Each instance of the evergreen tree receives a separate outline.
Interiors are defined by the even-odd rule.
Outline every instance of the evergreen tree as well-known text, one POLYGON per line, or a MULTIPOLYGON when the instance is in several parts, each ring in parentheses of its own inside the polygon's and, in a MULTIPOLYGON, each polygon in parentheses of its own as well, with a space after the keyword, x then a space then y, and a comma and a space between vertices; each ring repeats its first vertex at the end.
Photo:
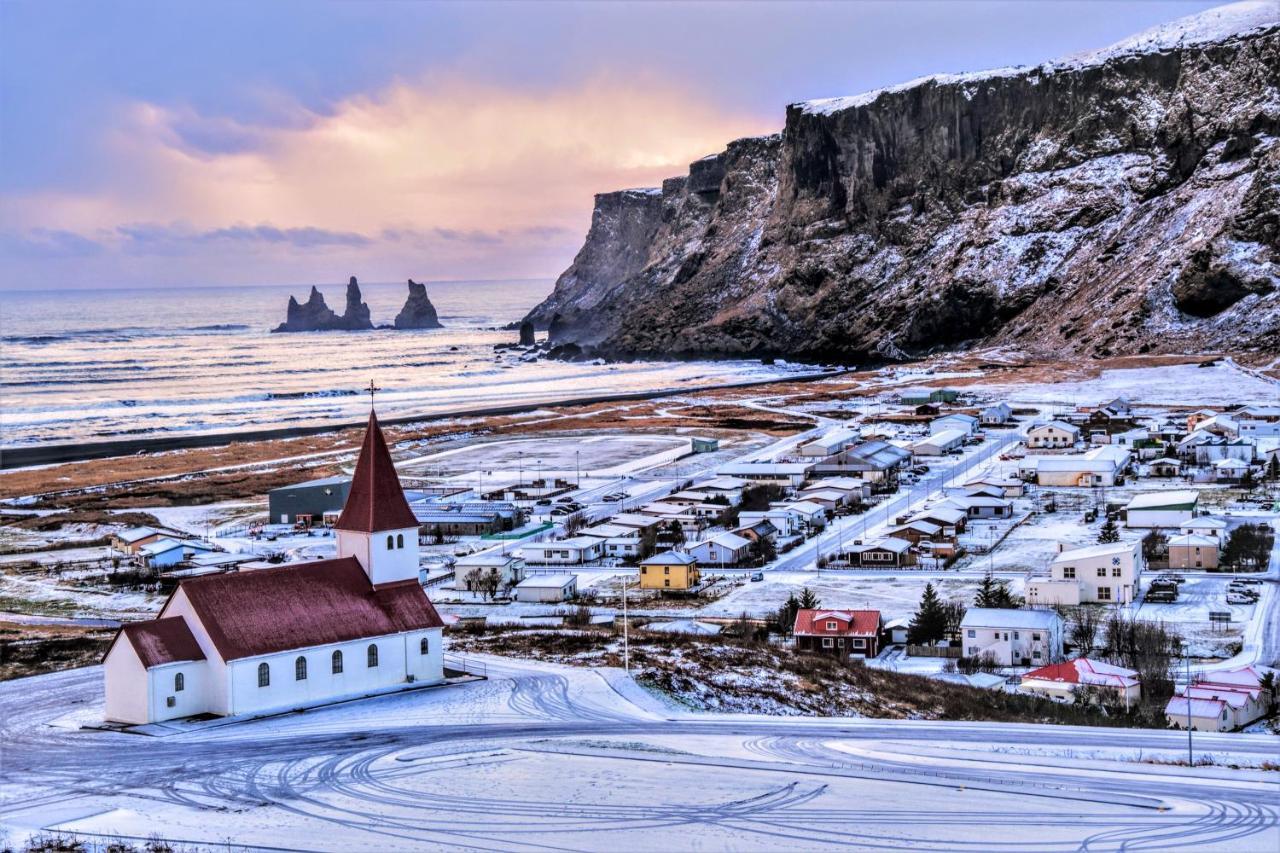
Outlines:
POLYGON ((974 602, 976 607, 987 608, 1013 608, 1021 606, 1020 600, 1009 592, 1008 581, 995 579, 988 569, 981 583, 974 602))
POLYGON ((914 644, 929 644, 942 640, 945 636, 947 624, 947 615, 932 584, 927 583, 921 598, 918 610, 913 617, 908 628, 908 642, 914 644))
POLYGON ((1104 524, 1100 531, 1098 538, 1098 542, 1103 544, 1118 542, 1120 538, 1119 531, 1114 519, 1109 517, 1104 524))
POLYGON ((807 587, 803 587, 799 600, 799 607, 802 609, 816 609, 821 607, 821 601, 817 597, 815 593, 807 587))
POLYGON ((1280 454, 1272 455, 1266 466, 1266 479, 1274 481, 1280 478, 1280 454))

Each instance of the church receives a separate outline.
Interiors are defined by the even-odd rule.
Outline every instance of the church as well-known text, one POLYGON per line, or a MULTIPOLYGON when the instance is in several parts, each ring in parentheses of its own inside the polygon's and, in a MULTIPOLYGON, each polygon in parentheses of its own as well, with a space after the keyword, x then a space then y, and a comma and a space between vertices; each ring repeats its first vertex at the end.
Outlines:
POLYGON ((443 682, 442 621, 418 581, 418 524, 404 496, 376 415, 371 412, 349 494, 336 525, 337 558, 182 580, 156 618, 122 627, 104 656, 106 720, 119 723, 143 724, 203 714, 228 716, 286 711, 410 685, 443 682))

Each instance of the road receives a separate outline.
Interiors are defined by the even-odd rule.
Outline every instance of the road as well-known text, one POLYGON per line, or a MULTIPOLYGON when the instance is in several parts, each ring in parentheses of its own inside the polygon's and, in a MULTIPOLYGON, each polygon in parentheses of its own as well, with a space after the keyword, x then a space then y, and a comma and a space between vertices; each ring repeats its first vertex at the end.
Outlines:
POLYGON ((794 571, 813 568, 819 555, 834 553, 844 543, 863 538, 876 527, 919 508, 932 497, 942 494, 949 485, 957 485, 972 472, 1021 439, 1027 426, 1022 429, 1004 432, 997 437, 988 438, 980 448, 960 458, 954 466, 940 469, 936 468, 918 482, 860 515, 842 517, 833 522, 821 536, 807 541, 792 551, 780 556, 767 568, 782 571, 794 571))
MULTIPOLYGON (((1275 782, 1259 771, 1169 767, 1095 758, 1180 755, 1186 735, 1174 732, 973 723, 700 715, 664 708, 614 671, 572 670, 491 659, 490 681, 422 691, 159 738, 48 727, 46 723, 72 708, 101 702, 101 670, 93 667, 0 685, 4 770, 0 785, 0 827, 20 839, 43 828, 145 839, 152 834, 192 845, 238 845, 307 850, 534 849, 952 849, 1033 851, 1180 849, 1274 851, 1280 842, 1275 782)), ((1274 756, 1276 740, 1267 736, 1197 735, 1198 748, 1246 762, 1274 756)))

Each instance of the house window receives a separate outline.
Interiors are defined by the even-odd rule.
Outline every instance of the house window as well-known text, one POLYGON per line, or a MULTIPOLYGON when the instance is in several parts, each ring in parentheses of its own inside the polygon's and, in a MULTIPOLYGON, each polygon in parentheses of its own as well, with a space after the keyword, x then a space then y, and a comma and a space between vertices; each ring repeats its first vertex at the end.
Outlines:
POLYGON ((1099 567, 1096 571, 1098 577, 1106 577, 1106 567, 1099 567))
POLYGON ((647 567, 643 566, 641 568, 641 574, 643 575, 647 574, 647 567))
POLYGON ((822 638, 822 646, 825 648, 833 648, 833 638, 822 638))
POLYGON ((1032 657, 1037 660, 1041 658, 1041 652, 1038 650, 1034 650, 1032 653, 1032 657))
POLYGON ((166 707, 172 708, 176 706, 176 697, 170 696, 166 698, 166 707))
POLYGON ((865 639, 859 638, 855 638, 853 641, 853 648, 865 648, 866 644, 865 639))
POLYGON ((263 688, 269 686, 270 682, 270 674, 269 665, 264 662, 259 664, 257 672, 258 678, 258 684, 259 688, 263 688))
POLYGON ((1100 601, 1110 601, 1112 598, 1112 591, 1111 587, 1106 586, 1102 586, 1097 588, 1097 596, 1100 601))
POLYGON ((1063 568, 1063 579, 1076 579, 1076 571, 1075 567, 1068 566, 1063 568))
POLYGON ((183 673, 180 672, 175 674, 174 679, 174 692, 183 692, 185 685, 185 679, 183 673))
POLYGON ((968 629, 967 636, 970 638, 976 638, 976 631, 972 629, 968 629))
POLYGON ((670 587, 670 580, 671 579, 668 578, 664 579, 664 587, 670 587))
POLYGON ((404 546, 404 538, 403 534, 396 534, 396 545, 397 549, 402 549, 404 546))
POLYGON ((1111 569, 1111 577, 1121 577, 1122 573, 1122 568, 1118 566, 1111 569))
POLYGON ((307 659, 303 656, 299 656, 295 661, 295 681, 307 680, 307 659))
POLYGON ((670 573, 670 567, 664 567, 664 575, 669 575, 670 573))
POLYGON ((1014 641, 1020 639, 1020 634, 1016 630, 1013 634, 1014 641))
POLYGON ((332 653, 331 660, 331 670, 333 674, 341 674, 343 671, 343 654, 341 650, 336 650, 332 653))
POLYGON ((386 546, 387 550, 392 550, 394 547, 394 538, 392 535, 388 534, 386 538, 386 546))
POLYGON ((368 646, 367 655, 367 665, 370 669, 378 666, 378 648, 376 644, 368 646))
POLYGON ((1037 642, 1041 640, 1041 635, 1038 633, 1033 633, 1032 636, 1032 640, 1037 642))
POLYGON ((826 630, 837 630, 837 623, 834 621, 828 621, 826 624, 826 630))
POLYGON ((420 639, 420 655, 427 655, 429 652, 429 640, 426 636, 420 639))
POLYGON ((976 656, 978 653, 978 646, 969 646, 969 656, 976 656))

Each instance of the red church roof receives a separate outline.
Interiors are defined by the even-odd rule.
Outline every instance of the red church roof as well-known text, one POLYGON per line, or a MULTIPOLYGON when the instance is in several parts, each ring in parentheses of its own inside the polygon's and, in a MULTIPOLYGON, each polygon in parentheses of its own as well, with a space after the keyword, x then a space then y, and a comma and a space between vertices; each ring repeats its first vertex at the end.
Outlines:
POLYGON ((880 611, 874 610, 801 609, 797 613, 793 633, 800 635, 831 636, 876 636, 880 629, 880 611), (836 627, 833 631, 826 627, 829 622, 834 622, 836 627))
POLYGON ((375 414, 371 411, 364 441, 357 463, 350 490, 342 512, 336 524, 336 529, 369 533, 396 529, 417 528, 419 525, 405 498, 384 437, 375 414))
POLYGON ((112 644, 122 636, 128 639, 144 667, 149 668, 168 663, 205 660, 205 656, 183 617, 170 617, 129 624, 122 627, 112 644))
POLYGON ((285 565, 275 568, 200 577, 182 581, 175 595, 185 594, 224 661, 443 626, 443 622, 416 579, 373 586, 356 558, 348 557, 285 565))

